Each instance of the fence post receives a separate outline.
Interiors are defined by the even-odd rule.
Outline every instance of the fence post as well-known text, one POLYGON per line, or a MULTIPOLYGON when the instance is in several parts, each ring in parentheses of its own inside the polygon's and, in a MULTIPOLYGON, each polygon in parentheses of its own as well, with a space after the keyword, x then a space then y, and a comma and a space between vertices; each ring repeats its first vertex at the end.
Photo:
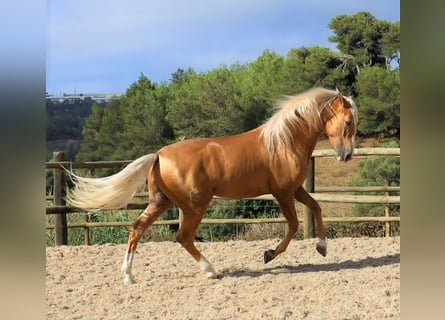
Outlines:
MULTIPOLYGON (((385 224, 385 237, 390 237, 391 235, 391 223, 388 221, 386 221, 385 224)), ((389 204, 385 204, 385 217, 388 218, 390 217, 390 208, 389 204)), ((389 181, 385 181, 385 187, 388 187, 389 185, 389 181)), ((385 195, 389 196, 389 192, 387 191, 386 190, 385 195)))
MULTIPOLYGON (((54 193, 54 205, 65 205, 65 187, 64 170, 61 168, 54 168, 53 171, 54 193)), ((55 214, 55 245, 58 246, 63 245, 67 245, 68 241, 67 240, 67 226, 66 213, 55 214)), ((56 151, 58 152, 53 152, 53 161, 58 162, 65 161, 65 156, 64 152, 56 151)))
POLYGON ((182 209, 181 210, 178 206, 179 216, 179 227, 178 225, 179 229, 180 229, 182 225, 184 217, 182 209))
POLYGON ((85 213, 84 216, 85 227, 84 228, 84 233, 85 245, 90 245, 90 240, 89 227, 87 225, 89 221, 89 218, 88 213, 85 213))
MULTIPOLYGON (((315 226, 314 217, 311 209, 304 205, 303 209, 303 213, 304 221, 303 225, 304 237, 306 239, 315 237, 315 226)), ((315 189, 314 184, 315 186, 315 158, 311 157, 308 173, 308 176, 307 176, 303 186, 308 193, 313 193, 315 189)))

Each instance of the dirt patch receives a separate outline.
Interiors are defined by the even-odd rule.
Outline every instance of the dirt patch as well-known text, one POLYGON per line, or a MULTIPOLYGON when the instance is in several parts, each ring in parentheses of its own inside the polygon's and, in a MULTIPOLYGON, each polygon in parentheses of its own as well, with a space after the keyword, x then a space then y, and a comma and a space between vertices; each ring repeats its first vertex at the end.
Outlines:
MULTIPOLYGON (((332 187, 347 186, 354 179, 359 177, 359 164, 366 158, 360 157, 355 157, 346 163, 337 161, 333 158, 316 158, 315 163, 315 190, 317 193, 317 188, 324 187, 332 187)), ((353 205, 355 204, 343 203, 333 203, 326 202, 321 203, 322 213, 324 217, 335 217, 350 216, 353 205)), ((355 146, 362 148, 375 147, 379 145, 378 140, 374 138, 368 138, 362 139, 355 146)), ((333 149, 328 139, 322 139, 316 144, 316 149, 333 149)), ((302 207, 298 212, 299 215, 302 214, 302 207)))
POLYGON ((292 241, 287 251, 268 264, 263 263, 263 251, 276 246, 280 240, 275 239, 260 241, 233 241, 196 244, 202 252, 224 276, 221 280, 207 280, 191 257, 175 242, 148 242, 139 244, 133 267, 136 283, 132 285, 123 285, 120 271, 125 245, 76 246, 48 247, 46 251, 46 275, 47 319, 274 319, 400 319, 400 238, 391 238, 349 238, 328 240, 328 255, 324 258, 315 252, 315 240, 292 241))
MULTIPOLYGON (((359 168, 359 164, 366 158, 360 157, 353 157, 352 160, 345 163, 337 161, 333 158, 317 158, 315 161, 315 166, 316 187, 339 186, 345 186, 354 178, 358 178, 359 168)), ((378 146, 378 141, 373 138, 368 138, 360 141, 356 147, 365 148, 378 146)), ((333 149, 328 139, 323 139, 318 142, 315 149, 333 149)))

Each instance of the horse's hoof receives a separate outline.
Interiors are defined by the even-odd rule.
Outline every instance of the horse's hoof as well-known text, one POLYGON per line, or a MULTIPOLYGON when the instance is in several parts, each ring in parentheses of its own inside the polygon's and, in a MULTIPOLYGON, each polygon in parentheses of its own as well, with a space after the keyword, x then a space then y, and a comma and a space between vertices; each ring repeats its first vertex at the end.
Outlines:
POLYGON ((273 255, 274 250, 268 250, 264 252, 264 263, 266 264, 274 258, 273 255))
POLYGON ((208 274, 206 275, 207 279, 215 279, 219 280, 223 278, 225 276, 222 274, 216 273, 214 274, 208 274))
POLYGON ((207 272, 206 275, 207 279, 222 279, 223 277, 223 275, 219 273, 213 272, 207 272))
POLYGON ((317 244, 316 249, 323 257, 325 257, 327 253, 327 247, 319 244, 317 244))
POLYGON ((134 284, 135 282, 132 276, 127 274, 125 276, 124 274, 123 283, 126 284, 134 284))

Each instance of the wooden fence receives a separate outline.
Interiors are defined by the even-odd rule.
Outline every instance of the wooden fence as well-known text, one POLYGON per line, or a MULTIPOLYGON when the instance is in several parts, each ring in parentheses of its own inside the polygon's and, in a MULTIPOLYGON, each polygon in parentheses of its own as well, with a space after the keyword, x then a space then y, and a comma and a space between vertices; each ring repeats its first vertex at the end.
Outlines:
MULTIPOLYGON (((390 192, 400 191, 400 187, 381 186, 375 187, 335 187, 315 188, 315 159, 322 157, 334 157, 334 150, 315 150, 312 155, 310 170, 304 184, 305 189, 319 202, 354 203, 385 204, 385 215, 380 217, 323 217, 324 222, 372 222, 385 223, 385 234, 388 238, 391 233, 391 222, 400 222, 400 217, 391 217, 390 205, 400 205, 400 196, 389 196, 390 192), (385 195, 361 195, 341 194, 347 192, 385 192, 385 195)), ((46 207, 46 213, 55 215, 54 225, 47 225, 45 229, 55 229, 55 245, 67 245, 68 228, 83 228, 85 233, 85 243, 89 245, 89 228, 100 227, 108 227, 129 226, 134 222, 88 222, 88 215, 85 215, 85 222, 67 225, 66 213, 83 212, 77 208, 66 205, 64 198, 66 193, 65 186, 65 172, 63 168, 72 169, 89 168, 104 168, 123 167, 132 161, 65 162, 64 152, 54 152, 52 162, 46 162, 46 169, 53 169, 54 187, 53 197, 48 196, 46 200, 52 200, 54 204, 46 207)), ((203 219, 201 224, 247 224, 270 223, 286 223, 285 218, 263 218, 261 219, 203 219)), ((400 156, 400 148, 357 148, 354 152, 354 157, 385 156, 400 156)), ((304 206, 303 213, 303 229, 305 238, 315 237, 315 224, 311 210, 304 206)), ((147 201, 136 201, 128 204, 127 209, 132 210, 146 209, 147 201)), ((181 224, 181 212, 178 220, 158 220, 153 224, 160 225, 181 224)), ((258 197, 245 199, 270 200, 275 198, 271 195, 264 195, 258 197)), ((142 196, 148 196, 145 194, 136 194, 135 199, 142 196)))

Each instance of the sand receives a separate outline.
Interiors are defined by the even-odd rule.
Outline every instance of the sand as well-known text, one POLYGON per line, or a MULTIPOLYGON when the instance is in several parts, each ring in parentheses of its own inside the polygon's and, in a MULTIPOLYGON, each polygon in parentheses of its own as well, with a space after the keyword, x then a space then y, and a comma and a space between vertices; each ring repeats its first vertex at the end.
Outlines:
POLYGON ((263 250, 274 248, 280 240, 215 242, 211 243, 197 243, 197 246, 219 272, 223 275, 222 279, 210 280, 200 271, 198 265, 177 242, 149 242, 139 244, 132 271, 137 283, 130 285, 123 284, 120 267, 126 245, 109 244, 105 245, 48 247, 46 251, 46 283, 47 319, 258 319, 400 319, 400 238, 345 238, 328 240, 328 255, 324 258, 315 251, 315 239, 291 242, 287 251, 268 264, 263 263, 263 250))

